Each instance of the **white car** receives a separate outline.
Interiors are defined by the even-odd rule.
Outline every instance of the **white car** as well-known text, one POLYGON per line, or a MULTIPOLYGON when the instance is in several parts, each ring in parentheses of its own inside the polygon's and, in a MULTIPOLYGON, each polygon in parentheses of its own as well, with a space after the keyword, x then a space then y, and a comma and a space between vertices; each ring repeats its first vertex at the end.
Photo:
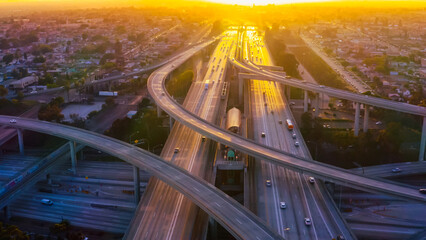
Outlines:
POLYGON ((180 149, 179 148, 175 148, 174 151, 174 153, 178 153, 180 149))
POLYGON ((400 168, 393 168, 392 171, 392 173, 398 173, 402 171, 400 168))
POLYGON ((297 147, 301 146, 300 145, 298 141, 296 141, 294 145, 297 147))
POLYGON ((309 181, 312 185, 313 183, 314 185, 315 181, 314 177, 309 177, 309 181))
POLYGON ((311 219, 309 218, 305 218, 304 221, 305 225, 309 226, 312 225, 311 219))
POLYGON ((16 119, 12 119, 11 118, 10 123, 16 123, 18 121, 16 119))
POLYGON ((376 125, 382 125, 382 123, 383 122, 380 121, 376 122, 376 125))
POLYGON ((296 139, 296 134, 294 132, 292 135, 293 140, 294 139, 296 139))
POLYGON ((280 207, 281 209, 285 209, 286 207, 286 203, 284 202, 280 202, 280 207))

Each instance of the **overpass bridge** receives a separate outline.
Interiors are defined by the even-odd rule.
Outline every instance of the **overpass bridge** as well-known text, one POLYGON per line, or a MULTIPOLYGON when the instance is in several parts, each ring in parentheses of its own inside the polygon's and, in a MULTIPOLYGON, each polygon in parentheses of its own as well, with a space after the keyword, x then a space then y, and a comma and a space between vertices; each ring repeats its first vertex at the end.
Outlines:
MULTIPOLYGON (((282 239, 282 237, 273 231, 261 220, 240 204, 204 180, 193 176, 186 171, 170 163, 151 153, 129 144, 103 135, 80 129, 68 126, 36 120, 23 118, 18 118, 7 116, 0 116, 0 124, 43 133, 66 139, 71 141, 70 147, 77 143, 97 149, 128 162, 137 168, 143 168, 150 172, 161 180, 168 184, 191 200, 218 222, 234 236, 238 239, 282 239), (17 123, 11 123, 10 119, 17 119, 17 123)), ((75 148, 71 147, 71 155, 75 154, 75 148)))
MULTIPOLYGON (((236 59, 230 59, 231 64, 238 69, 247 72, 245 73, 239 73, 239 88, 242 88, 242 79, 260 79, 279 82, 289 86, 299 88, 304 90, 304 111, 307 112, 308 106, 308 91, 314 92, 316 95, 316 99, 315 104, 317 109, 319 105, 319 99, 318 94, 323 94, 340 99, 343 99, 351 101, 355 103, 354 135, 357 136, 359 131, 360 104, 364 104, 364 117, 363 130, 367 132, 368 126, 369 109, 372 106, 410 114, 423 117, 423 121, 421 138, 419 156, 419 161, 425 161, 426 129, 426 108, 406 103, 397 102, 367 95, 355 93, 347 91, 310 83, 272 72, 264 70, 264 69, 253 64, 247 65, 237 61, 236 59)), ((314 114, 318 114, 317 110, 314 114)))
POLYGON ((165 85, 165 79, 172 70, 188 59, 177 58, 169 64, 165 65, 154 72, 148 79, 148 90, 158 106, 172 117, 188 127, 200 133, 209 138, 237 149, 246 153, 256 158, 263 159, 281 166, 312 175, 322 179, 346 186, 349 186, 363 190, 385 194, 404 199, 417 201, 426 202, 426 196, 420 193, 417 189, 390 181, 364 176, 336 167, 326 164, 315 162, 271 148, 229 132, 210 123, 190 112, 185 109, 168 94, 165 85))

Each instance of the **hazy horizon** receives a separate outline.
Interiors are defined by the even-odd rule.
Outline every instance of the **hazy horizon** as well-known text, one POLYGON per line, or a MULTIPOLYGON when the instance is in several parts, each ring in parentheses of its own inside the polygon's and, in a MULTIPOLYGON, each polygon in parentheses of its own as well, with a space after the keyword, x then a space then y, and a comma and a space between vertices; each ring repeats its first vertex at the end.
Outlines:
POLYGON ((321 0, 270 0, 266 1, 260 0, 177 0, 148 1, 142 0, 122 0, 118 3, 113 0, 7 0, 0 3, 0 7, 3 11, 0 12, 0 17, 17 16, 21 16, 27 14, 37 12, 63 10, 99 8, 134 7, 140 8, 147 7, 164 7, 168 8, 197 6, 198 7, 219 6, 232 6, 236 5, 241 6, 250 7, 254 5, 258 6, 262 6, 270 4, 274 4, 277 6, 284 6, 288 5, 295 6, 301 6, 305 5, 310 6, 339 7, 343 8, 348 7, 386 8, 426 8, 426 2, 418 0, 403 1, 383 0, 354 0, 350 1, 342 0, 331 0, 327 1, 321 0))

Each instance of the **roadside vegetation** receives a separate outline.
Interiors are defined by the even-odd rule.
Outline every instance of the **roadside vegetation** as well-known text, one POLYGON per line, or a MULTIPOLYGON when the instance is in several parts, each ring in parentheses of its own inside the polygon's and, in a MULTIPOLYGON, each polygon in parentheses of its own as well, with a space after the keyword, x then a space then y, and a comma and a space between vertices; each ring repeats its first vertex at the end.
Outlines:
POLYGON ((178 75, 178 76, 173 78, 168 82, 166 84, 167 91, 168 91, 170 95, 174 96, 176 98, 180 98, 185 97, 192 83, 194 76, 194 74, 192 70, 186 70, 178 75))
POLYGON ((163 126, 164 116, 157 117, 157 112, 154 106, 148 98, 144 98, 140 104, 139 104, 137 113, 131 118, 126 117, 124 118, 115 120, 110 129, 105 132, 105 135, 127 142, 129 142, 144 149, 148 149, 148 146, 151 150, 155 147, 165 143, 168 135, 168 128, 163 126))
POLYGON ((358 137, 354 136, 353 131, 349 129, 324 128, 322 119, 314 118, 309 112, 302 115, 301 120, 301 132, 305 140, 313 158, 318 161, 345 168, 352 168, 356 167, 354 162, 362 166, 367 166, 398 162, 413 161, 417 161, 420 138, 420 124, 415 117, 400 114, 396 114, 390 111, 371 111, 372 116, 380 117, 386 124, 385 129, 380 130, 374 129, 370 129, 365 133, 360 131, 358 137))

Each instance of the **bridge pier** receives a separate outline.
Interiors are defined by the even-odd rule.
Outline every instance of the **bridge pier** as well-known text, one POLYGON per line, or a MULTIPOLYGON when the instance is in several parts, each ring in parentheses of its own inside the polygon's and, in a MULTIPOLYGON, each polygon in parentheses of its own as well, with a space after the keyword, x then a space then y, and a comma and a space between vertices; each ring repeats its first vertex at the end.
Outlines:
POLYGON ((134 197, 135 203, 137 206, 140 200, 140 175, 139 168, 135 166, 133 166, 133 170, 134 186, 134 197))
POLYGON ((217 239, 217 224, 215 220, 211 217, 209 217, 209 225, 210 235, 210 239, 215 240, 217 239))
POLYGON ((76 160, 77 162, 76 153, 76 143, 75 141, 71 141, 69 142, 70 148, 70 154, 71 158, 72 170, 73 174, 76 174, 76 160))
POLYGON ((18 128, 17 131, 18 138, 19 150, 21 155, 24 155, 24 145, 23 134, 23 130, 18 128))
POLYGON ((173 127, 174 121, 174 120, 169 114, 169 129, 171 133, 173 127))
POLYGON ((46 178, 47 184, 51 185, 52 184, 52 180, 50 174, 46 174, 46 178))
POLYGON ((308 110, 308 94, 307 90, 304 90, 304 104, 303 106, 304 108, 304 112, 305 114, 308 110))
POLYGON ((162 110, 157 104, 157 117, 160 118, 161 116, 162 110))
POLYGON ((243 78, 239 76, 238 79, 238 97, 239 95, 238 101, 239 99, 239 103, 240 105, 243 101, 243 88, 244 80, 243 78))
POLYGON ((365 134, 368 130, 369 113, 369 107, 368 105, 364 105, 364 112, 363 127, 363 131, 365 134))
POLYGON ((420 148, 419 157, 419 161, 425 161, 425 153, 426 135, 426 117, 423 117, 423 124, 422 129, 421 140, 419 150, 420 148))
POLYGON ((4 207, 3 208, 4 217, 5 221, 7 221, 11 218, 10 207, 7 205, 4 207))
POLYGON ((320 112, 319 105, 319 94, 317 93, 315 93, 315 109, 314 116, 317 117, 319 116, 319 110, 320 112))
POLYGON ((359 125, 360 109, 360 105, 359 103, 355 103, 355 111, 354 128, 354 135, 357 136, 359 135, 359 125))
POLYGON ((285 87, 286 91, 286 95, 289 102, 291 99, 291 87, 287 85, 285 87))

